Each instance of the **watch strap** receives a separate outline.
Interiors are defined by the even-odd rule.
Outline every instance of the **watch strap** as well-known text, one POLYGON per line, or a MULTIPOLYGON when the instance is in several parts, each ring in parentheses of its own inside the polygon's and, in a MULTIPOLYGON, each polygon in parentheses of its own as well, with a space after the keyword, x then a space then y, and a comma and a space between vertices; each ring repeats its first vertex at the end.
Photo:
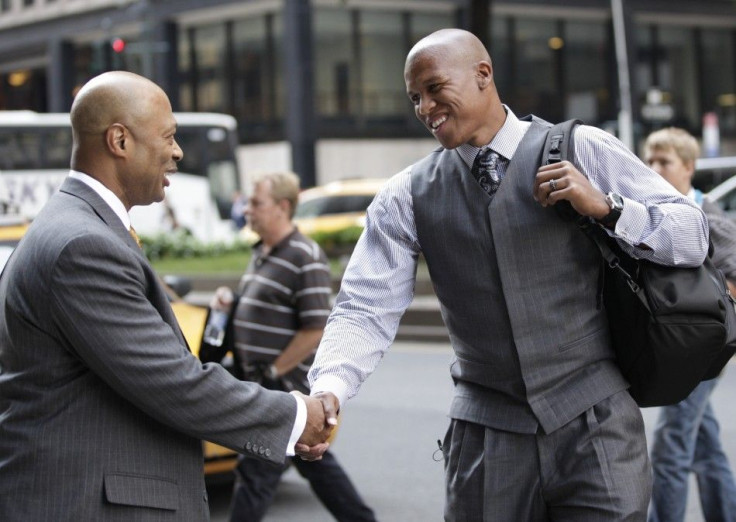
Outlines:
POLYGON ((596 221, 606 227, 611 229, 615 228, 616 224, 620 217, 622 209, 621 205, 616 203, 615 198, 619 198, 621 197, 610 193, 606 197, 606 202, 609 206, 609 213, 596 221))

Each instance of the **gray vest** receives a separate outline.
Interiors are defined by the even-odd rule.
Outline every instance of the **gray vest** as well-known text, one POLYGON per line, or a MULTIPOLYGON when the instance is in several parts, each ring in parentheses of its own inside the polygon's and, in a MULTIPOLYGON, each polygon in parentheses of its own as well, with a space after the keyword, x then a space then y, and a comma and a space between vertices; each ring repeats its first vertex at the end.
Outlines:
POLYGON ((574 223, 562 220, 553 207, 544 208, 532 198, 533 185, 549 123, 535 118, 510 163, 499 189, 492 201, 478 184, 456 151, 439 149, 412 167, 411 193, 419 243, 425 257, 456 357, 451 369, 456 385, 450 417, 520 433, 535 433, 540 425, 547 434, 563 425, 603 399, 627 387, 613 359, 605 313, 598 307, 596 298, 601 262, 600 254, 574 223))

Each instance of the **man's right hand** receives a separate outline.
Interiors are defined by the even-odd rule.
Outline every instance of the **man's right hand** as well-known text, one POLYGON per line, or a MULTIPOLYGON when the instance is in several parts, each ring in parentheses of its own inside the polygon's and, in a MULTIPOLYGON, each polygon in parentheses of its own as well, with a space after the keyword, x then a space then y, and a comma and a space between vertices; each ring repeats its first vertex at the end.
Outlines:
POLYGON ((301 394, 301 397, 305 402, 307 406, 307 420, 305 428, 298 442, 310 446, 325 442, 331 433, 333 427, 327 424, 325 413, 322 402, 319 399, 301 394))
POLYGON ((214 310, 220 310, 229 312, 233 303, 234 296, 232 290, 228 287, 222 286, 217 288, 213 295, 209 304, 210 308, 214 310))

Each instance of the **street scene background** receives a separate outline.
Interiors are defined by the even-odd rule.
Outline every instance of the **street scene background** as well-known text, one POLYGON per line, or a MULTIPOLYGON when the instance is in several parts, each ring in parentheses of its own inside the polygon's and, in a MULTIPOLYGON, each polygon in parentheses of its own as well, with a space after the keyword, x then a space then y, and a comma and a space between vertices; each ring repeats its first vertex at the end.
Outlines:
MULTIPOLYGON (((422 343, 401 341, 394 344, 376 371, 367 381, 358 395, 344 406, 342 425, 332 449, 366 501, 374 510, 379 521, 386 522, 421 522, 442 521, 444 501, 443 466, 437 452, 437 439, 442 439, 448 422, 447 415, 452 394, 452 383, 449 373, 452 352, 448 343, 422 343)), ((284 475, 274 502, 263 522, 322 522, 333 520, 297 472, 292 467, 284 475)), ((736 362, 732 361, 727 367, 713 396, 713 405, 721 426, 722 440, 731 463, 736 462, 736 417, 732 414, 733 398, 736 394, 736 362)), ((226 521, 230 494, 230 485, 210 486, 210 500, 213 522, 226 521)), ((691 478, 686 522, 702 522, 697 493, 697 487, 691 478)), ((649 439, 653 431, 658 408, 642 409, 649 439)))

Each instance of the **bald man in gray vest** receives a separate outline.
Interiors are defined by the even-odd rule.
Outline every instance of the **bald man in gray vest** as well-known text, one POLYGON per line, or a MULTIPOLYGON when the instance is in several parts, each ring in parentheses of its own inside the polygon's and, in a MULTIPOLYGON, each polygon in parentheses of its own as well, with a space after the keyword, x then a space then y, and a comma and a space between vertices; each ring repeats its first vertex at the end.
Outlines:
POLYGON ((615 362, 606 315, 596 300, 601 259, 599 252, 575 224, 560 217, 555 206, 571 205, 578 213, 593 218, 631 254, 667 265, 695 266, 703 262, 708 246, 708 227, 700 209, 641 162, 613 136, 591 126, 580 126, 575 134, 574 161, 540 167, 542 149, 550 124, 536 117, 519 118, 498 99, 490 56, 479 40, 467 31, 440 30, 419 41, 410 51, 405 66, 406 90, 418 116, 442 147, 392 178, 369 207, 366 229, 354 251, 310 374, 312 393, 329 397, 335 411, 354 395, 393 341, 401 315, 411 302, 419 254, 425 257, 456 357, 451 369, 456 388, 450 411, 451 422, 442 446, 445 456, 447 521, 644 521, 651 492, 651 477, 642 417, 615 362))

